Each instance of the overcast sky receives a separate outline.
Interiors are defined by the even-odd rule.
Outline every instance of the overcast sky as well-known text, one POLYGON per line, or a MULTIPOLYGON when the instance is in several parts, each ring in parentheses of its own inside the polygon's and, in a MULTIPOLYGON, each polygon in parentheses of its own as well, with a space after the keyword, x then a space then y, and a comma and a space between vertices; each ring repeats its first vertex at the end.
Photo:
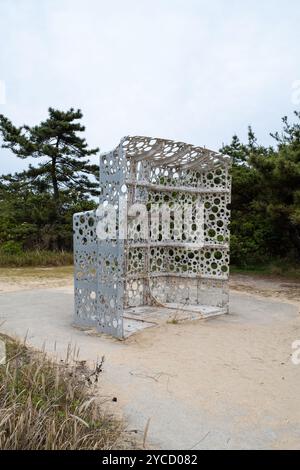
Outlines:
MULTIPOLYGON (((280 118, 300 107, 293 102, 293 84, 300 80, 300 0, 128 0, 0 0, 0 88, 5 83, 6 99, 4 104, 0 102, 0 111, 18 124, 34 124, 45 118, 49 106, 65 110, 71 107, 82 108, 88 143, 92 146, 100 146, 102 151, 109 150, 125 135, 145 135, 170 138, 218 150, 223 142, 228 143, 235 132, 244 139, 249 123, 253 126, 261 142, 270 143, 269 132, 280 128, 280 118)), ((0 173, 20 170, 28 164, 1 149, 0 173)))

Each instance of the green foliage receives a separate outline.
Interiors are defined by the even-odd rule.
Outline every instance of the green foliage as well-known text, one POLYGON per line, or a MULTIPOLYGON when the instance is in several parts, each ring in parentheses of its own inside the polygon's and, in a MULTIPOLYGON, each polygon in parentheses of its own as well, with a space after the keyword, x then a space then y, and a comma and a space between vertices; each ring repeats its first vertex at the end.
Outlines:
MULTIPOLYGON (((232 156, 233 161, 232 174, 231 260, 233 264, 240 266, 265 263, 275 257, 287 258, 299 260, 300 256, 300 126, 298 122, 290 126, 285 116, 283 120, 283 129, 282 134, 271 134, 276 143, 276 148, 266 148, 258 145, 253 131, 249 127, 248 144, 242 144, 235 135, 231 144, 223 147, 222 152, 232 156)), ((300 113, 295 112, 296 117, 300 119, 300 113)))
MULTIPOLYGON (((49 108, 49 118, 34 127, 24 126, 17 128, 4 116, 0 114, 0 133, 3 139, 3 147, 8 148, 20 158, 32 157, 37 160, 42 159, 36 166, 30 165, 26 171, 0 177, 0 246, 0 262, 10 264, 13 256, 13 263, 18 266, 22 263, 34 265, 40 257, 41 250, 51 250, 58 253, 72 250, 72 217, 75 212, 94 209, 97 205, 93 198, 97 193, 98 184, 97 180, 98 166, 90 164, 86 158, 97 153, 99 149, 89 149, 85 140, 77 135, 85 130, 79 121, 82 117, 82 113, 73 109, 63 112, 49 108), (26 261, 19 253, 24 249, 31 253, 26 261)), ((235 134, 231 143, 220 150, 233 158, 232 180, 231 260, 234 265, 242 267, 269 263, 273 259, 280 258, 299 262, 300 258, 300 112, 295 112, 296 122, 290 125, 287 118, 283 118, 283 128, 281 133, 270 134, 274 139, 274 147, 264 147, 259 145, 253 131, 249 128, 247 144, 242 143, 235 134)))
POLYGON ((20 255, 22 252, 22 245, 18 242, 11 240, 6 242, 5 242, 1 245, 0 252, 0 257, 1 255, 1 254, 10 256, 11 255, 20 255))
POLYGON ((62 112, 50 108, 48 119, 35 127, 24 126, 17 128, 4 116, 0 114, 0 132, 3 138, 3 147, 8 148, 16 155, 21 158, 32 157, 43 161, 36 166, 29 165, 29 169, 24 172, 0 176, 0 245, 2 245, 2 254, 8 251, 16 253, 20 247, 27 250, 37 249, 41 250, 72 250, 72 217, 74 213, 95 208, 96 204, 90 197, 97 195, 98 185, 96 176, 98 172, 98 165, 90 165, 86 157, 97 153, 98 149, 88 149, 85 139, 80 138, 77 134, 85 129, 77 121, 82 118, 81 110, 62 112))
POLYGON ((97 179, 98 171, 97 165, 91 165, 87 157, 97 154, 99 149, 89 149, 85 140, 77 134, 86 130, 78 121, 83 117, 81 110, 76 111, 72 108, 66 112, 48 108, 49 115, 48 119, 33 127, 26 126, 15 127, 7 117, 0 115, 0 132, 3 138, 2 147, 10 149, 17 157, 24 159, 29 157, 43 161, 36 166, 29 165, 29 169, 21 173, 4 177, 9 183, 20 183, 23 179, 25 185, 33 184, 40 190, 51 190, 55 199, 59 199, 61 192, 77 191, 82 195, 98 195, 98 181, 92 181, 91 176, 97 179))
POLYGON ((15 242, 25 249, 64 250, 72 250, 72 218, 74 213, 95 208, 96 204, 93 200, 83 199, 79 197, 75 192, 72 194, 62 194, 58 203, 53 197, 52 193, 39 193, 29 190, 16 192, 12 191, 10 187, 6 187, 0 194, 0 209, 1 213, 0 224, 0 244, 6 246, 7 242, 15 242))

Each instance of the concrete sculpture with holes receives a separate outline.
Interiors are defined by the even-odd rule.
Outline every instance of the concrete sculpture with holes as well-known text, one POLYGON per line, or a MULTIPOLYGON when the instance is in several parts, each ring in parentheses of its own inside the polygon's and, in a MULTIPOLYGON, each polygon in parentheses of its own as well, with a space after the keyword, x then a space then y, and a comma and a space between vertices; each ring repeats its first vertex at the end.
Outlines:
POLYGON ((74 215, 75 301, 75 324, 95 328, 100 332, 123 338, 137 329, 156 323, 156 319, 167 314, 167 319, 177 314, 181 318, 200 318, 228 312, 229 234, 231 181, 229 172, 230 158, 204 148, 168 140, 145 137, 125 137, 114 150, 100 156, 100 205, 114 210, 115 232, 106 237, 100 237, 97 228, 109 211, 90 211, 74 215), (161 212, 161 207, 167 208, 170 222, 168 237, 164 237, 164 216, 161 212), (183 218, 186 212, 190 213, 188 222, 183 218), (122 212, 120 206, 125 204, 127 211, 122 212), (197 207, 202 209, 197 216, 197 207))

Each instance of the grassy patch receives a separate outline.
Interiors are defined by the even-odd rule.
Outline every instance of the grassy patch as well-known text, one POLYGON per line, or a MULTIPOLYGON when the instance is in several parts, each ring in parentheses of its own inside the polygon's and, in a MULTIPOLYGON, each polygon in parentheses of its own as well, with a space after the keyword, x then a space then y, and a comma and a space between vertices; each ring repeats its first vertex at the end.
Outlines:
POLYGON ((46 251, 42 250, 26 251, 14 253, 8 253, 0 250, 0 267, 8 267, 39 266, 62 266, 69 265, 73 264, 73 253, 62 251, 46 251))
POLYGON ((0 366, 0 449, 24 450, 31 449, 38 450, 73 449, 111 449, 124 448, 122 437, 123 433, 123 423, 104 413, 101 405, 94 395, 90 379, 91 375, 81 363, 68 364, 67 360, 58 364, 48 359, 45 354, 34 351, 22 344, 0 334, 0 338, 6 343, 6 364, 0 366))
POLYGON ((245 274, 256 275, 273 276, 284 277, 292 279, 300 279, 300 266, 284 260, 280 260, 268 264, 258 265, 251 265, 242 267, 232 266, 230 268, 230 273, 245 274))
POLYGON ((53 280, 51 279, 63 279, 68 278, 72 279, 74 269, 73 265, 69 265, 71 266, 43 267, 0 267, 0 279, 38 279, 40 280, 45 279, 53 280))

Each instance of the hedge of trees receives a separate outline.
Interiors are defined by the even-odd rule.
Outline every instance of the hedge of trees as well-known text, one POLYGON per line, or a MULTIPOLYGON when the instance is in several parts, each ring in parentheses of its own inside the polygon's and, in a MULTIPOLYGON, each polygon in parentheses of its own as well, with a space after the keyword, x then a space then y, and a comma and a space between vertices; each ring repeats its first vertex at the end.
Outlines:
MULTIPOLYGON (((86 140, 81 136, 85 129, 81 124, 82 114, 80 110, 71 109, 65 112, 49 108, 48 118, 35 127, 25 126, 17 127, 6 117, 0 114, 0 134, 3 146, 21 159, 32 157, 37 164, 30 164, 26 171, 0 176, 0 240, 1 250, 10 253, 37 248, 48 250, 72 250, 72 213, 95 208, 98 184, 98 166, 90 164, 89 157, 97 154, 98 149, 89 149, 86 140)), ((265 263, 274 258, 281 258, 287 260, 300 261, 300 112, 295 111, 295 122, 289 123, 285 116, 282 120, 282 130, 271 135, 274 140, 274 146, 264 147, 258 143, 253 130, 249 128, 247 143, 242 143, 235 134, 231 143, 222 147, 221 151, 233 157, 232 178, 231 259, 233 264, 243 266, 265 263)))
POLYGON ((239 138, 235 135, 232 140, 231 144, 223 147, 222 152, 231 155, 233 160, 232 175, 232 205, 231 240, 231 263, 241 266, 266 263, 275 258, 281 258, 289 261, 296 262, 300 260, 300 112, 295 112, 295 122, 291 125, 285 116, 282 120, 282 132, 271 134, 274 140, 274 146, 266 147, 260 146, 250 126, 246 145, 240 142, 239 138))

